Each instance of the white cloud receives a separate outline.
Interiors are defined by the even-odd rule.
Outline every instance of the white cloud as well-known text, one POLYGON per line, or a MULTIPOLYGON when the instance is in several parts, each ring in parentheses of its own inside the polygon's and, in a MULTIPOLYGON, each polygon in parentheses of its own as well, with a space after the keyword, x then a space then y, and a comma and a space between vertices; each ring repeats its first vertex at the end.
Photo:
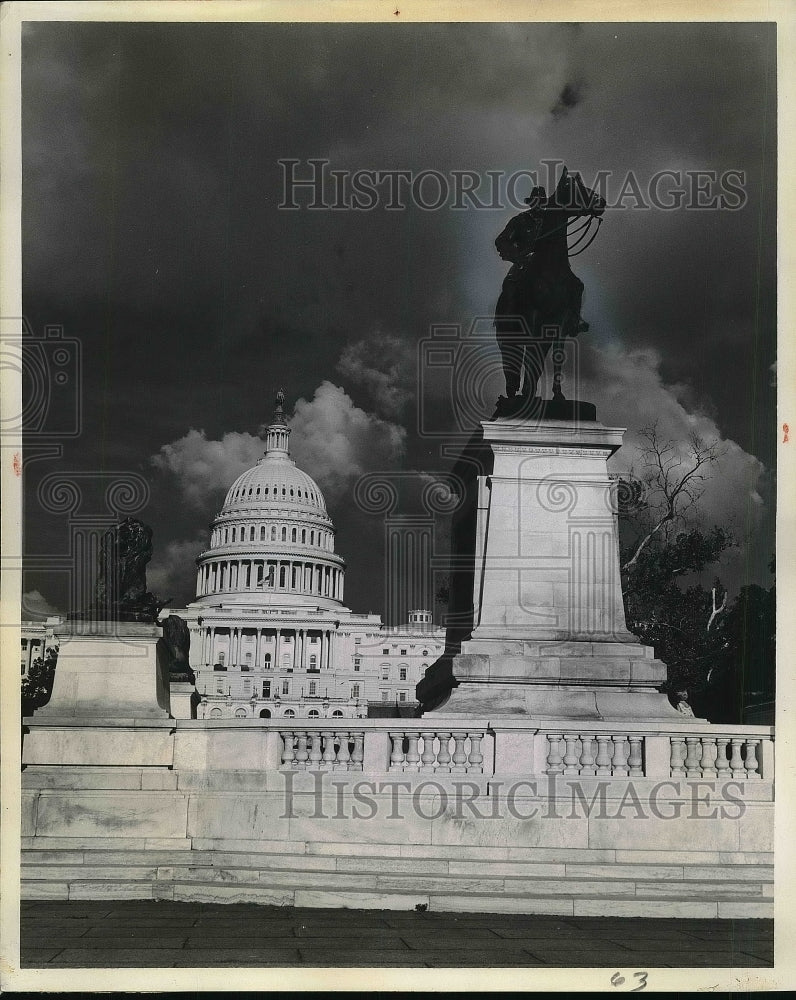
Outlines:
POLYGON ((245 432, 228 432, 218 441, 208 440, 204 430, 191 429, 184 437, 163 446, 157 455, 152 456, 151 460, 157 469, 173 474, 177 478, 182 498, 197 509, 206 510, 210 501, 217 499, 218 492, 228 489, 240 474, 254 465, 263 454, 264 444, 260 438, 245 432))
MULTIPOLYGON (((335 500, 343 495, 363 473, 396 466, 403 454, 406 434, 404 429, 356 406, 342 388, 325 380, 316 390, 312 400, 299 399, 289 423, 292 430, 290 442, 291 454, 297 465, 314 478, 328 499, 335 500)), ((194 507, 210 514, 222 491, 226 491, 241 473, 254 465, 263 454, 264 442, 258 437, 245 432, 228 432, 218 441, 208 439, 204 431, 192 429, 183 437, 166 445, 151 460, 155 467, 175 477, 182 498, 194 507)))
POLYGON ((39 590, 35 589, 22 594, 21 609, 21 619, 37 621, 42 620, 48 617, 62 614, 59 610, 49 603, 39 590))
POLYGON ((371 414, 356 406, 342 388, 325 380, 317 389, 312 400, 298 399, 291 422, 291 453, 296 462, 318 482, 328 499, 334 500, 342 496, 363 473, 393 468, 398 464, 404 453, 406 433, 404 428, 371 414))
POLYGON ((639 460, 641 443, 638 431, 656 422, 661 437, 676 442, 683 459, 687 460, 689 437, 695 433, 705 440, 718 442, 723 452, 705 486, 699 505, 697 520, 704 528, 716 524, 734 529, 738 540, 759 527, 764 515, 763 493, 766 489, 767 468, 754 456, 744 451, 735 441, 724 438, 712 417, 699 411, 691 401, 691 391, 685 386, 663 384, 659 370, 659 356, 652 350, 628 351, 616 347, 593 351, 589 360, 595 367, 593 375, 584 379, 578 397, 597 403, 598 418, 603 424, 628 428, 624 445, 610 463, 615 472, 625 470, 639 460))
POLYGON ((410 343, 392 335, 376 332, 371 336, 346 345, 336 366, 340 374, 366 389, 377 411, 388 417, 399 416, 412 396, 415 349, 410 343))

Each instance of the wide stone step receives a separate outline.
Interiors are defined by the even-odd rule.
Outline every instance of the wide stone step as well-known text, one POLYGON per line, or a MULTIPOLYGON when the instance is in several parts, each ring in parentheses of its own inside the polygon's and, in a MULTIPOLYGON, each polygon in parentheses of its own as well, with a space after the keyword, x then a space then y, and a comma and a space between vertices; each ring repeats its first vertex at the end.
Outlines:
POLYGON ((545 877, 561 880, 643 880, 651 882, 772 882, 774 865, 696 865, 628 863, 606 863, 596 864, 490 860, 458 860, 452 857, 406 858, 346 855, 341 857, 292 853, 269 854, 264 852, 137 850, 60 850, 26 850, 22 852, 23 873, 30 878, 71 878, 89 870, 98 871, 97 877, 109 877, 116 868, 141 869, 141 877, 154 877, 158 869, 170 869, 256 871, 282 871, 316 873, 345 873, 367 875, 446 876, 506 879, 512 878, 545 877))
POLYGON ((412 910, 420 906, 432 912, 482 912, 587 916, 671 917, 694 918, 773 918, 772 900, 740 898, 715 893, 709 898, 657 899, 639 895, 631 897, 614 895, 607 886, 606 891, 596 897, 580 897, 569 894, 539 895, 528 892, 518 895, 467 892, 401 891, 317 888, 296 888, 276 886, 178 882, 170 886, 167 894, 159 895, 154 884, 143 882, 59 884, 64 891, 57 895, 29 892, 30 886, 23 886, 23 899, 58 898, 77 900, 102 899, 167 899, 177 901, 213 903, 251 903, 280 906, 412 910))

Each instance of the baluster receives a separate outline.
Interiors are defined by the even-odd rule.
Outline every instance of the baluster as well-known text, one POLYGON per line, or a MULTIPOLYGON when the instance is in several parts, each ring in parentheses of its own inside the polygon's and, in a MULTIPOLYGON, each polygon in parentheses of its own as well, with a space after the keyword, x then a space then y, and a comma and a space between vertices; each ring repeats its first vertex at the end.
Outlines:
POLYGON ((306 769, 307 761, 309 756, 307 746, 307 733, 303 732, 298 732, 296 733, 298 744, 295 757, 297 767, 301 769, 306 769))
POLYGON ((686 755, 685 741, 684 737, 678 736, 671 736, 670 739, 671 744, 670 771, 672 777, 680 777, 685 775, 684 763, 686 755))
POLYGON ((631 735, 628 737, 629 743, 629 756, 628 760, 629 768, 629 775, 632 777, 640 777, 644 775, 643 766, 643 736, 631 735))
POLYGON ((731 753, 730 766, 733 779, 747 776, 744 761, 741 752, 741 747, 744 741, 742 738, 731 738, 731 753))
POLYGON ((291 731, 286 731, 282 733, 283 744, 282 755, 282 765, 285 767, 291 767, 295 765, 295 734, 291 731))
POLYGON ((547 760, 547 769, 546 773, 554 774, 563 772, 563 760, 561 750, 562 736, 559 734, 548 734, 548 746, 549 748, 547 760))
POLYGON ((701 776, 701 771, 700 764, 702 747, 701 746, 701 737, 685 737, 687 750, 685 760, 686 776, 690 778, 701 776))
POLYGON ((436 758, 436 754, 434 746, 435 734, 427 732, 422 735, 423 741, 423 749, 421 757, 422 767, 423 770, 433 771, 436 758))
POLYGON ((580 756, 578 744, 578 738, 577 734, 571 733, 564 733, 566 748, 563 760, 564 766, 564 774, 572 775, 579 773, 580 756))
POLYGON ((700 764, 703 777, 709 778, 717 776, 717 769, 716 765, 717 751, 716 738, 712 737, 702 737, 702 754, 700 764))
POLYGON ((322 760, 322 744, 321 733, 317 731, 308 732, 309 749, 308 768, 314 770, 318 769, 322 760))
POLYGON ((483 737, 483 733, 470 733, 470 750, 467 770, 471 773, 483 773, 483 755, 480 748, 480 742, 483 737))
POLYGON ((611 737, 613 745, 612 775, 617 776, 628 776, 629 770, 627 765, 629 752, 629 746, 626 737, 619 735, 615 735, 611 737))
POLYGON ((757 753, 757 747, 760 743, 760 739, 747 739, 746 744, 745 769, 747 778, 761 780, 762 776, 759 770, 759 763, 757 753))
POLYGON ((607 735, 598 735, 596 738, 597 742, 596 775, 611 775, 611 737, 607 735))
POLYGON ((404 757, 403 750, 403 732, 390 732, 389 735, 392 743, 389 770, 403 770, 404 757))
POLYGON ((354 746, 351 759, 348 767, 352 770, 363 770, 364 748, 364 732, 357 732, 353 734, 354 746))
POLYGON ((410 771, 419 771, 420 756, 418 749, 419 734, 416 732, 407 732, 408 747, 406 757, 406 765, 405 770, 410 771))
POLYGON ((595 759, 595 740, 593 736, 581 734, 581 740, 582 748, 580 774, 582 775, 591 776, 596 774, 595 759))
POLYGON ((728 741, 726 737, 719 737, 717 740, 717 745, 716 766, 717 776, 719 780, 726 780, 730 777, 729 768, 729 763, 727 755, 727 749, 728 741))
POLYGON ((454 743, 453 764, 451 768, 451 773, 462 773, 466 772, 467 755, 464 749, 464 746, 467 736, 466 732, 458 732, 453 734, 454 743))
POLYGON ((336 743, 339 747, 335 764, 335 768, 339 770, 351 770, 351 764, 350 741, 350 735, 348 731, 334 733, 336 743))
POLYGON ((326 768, 333 769, 337 757, 337 753, 335 743, 335 736, 334 732, 323 731, 322 735, 324 752, 323 753, 323 763, 326 768))
POLYGON ((450 751, 450 742, 451 734, 446 732, 438 732, 439 742, 439 751, 437 761, 437 766, 436 770, 440 772, 450 772, 450 764, 451 760, 450 751))

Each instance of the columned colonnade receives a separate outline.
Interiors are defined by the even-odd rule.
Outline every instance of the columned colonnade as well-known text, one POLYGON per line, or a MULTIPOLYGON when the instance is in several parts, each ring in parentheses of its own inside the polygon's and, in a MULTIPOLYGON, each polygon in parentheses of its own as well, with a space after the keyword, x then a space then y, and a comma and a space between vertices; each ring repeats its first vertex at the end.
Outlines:
POLYGON ((290 559, 262 559, 241 558, 237 559, 218 559, 206 562, 199 568, 197 578, 197 597, 222 592, 261 591, 279 591, 308 594, 342 600, 344 574, 341 567, 320 564, 315 560, 310 561, 290 559))
POLYGON ((311 656, 317 657, 313 668, 318 671, 331 669, 333 661, 333 633, 332 629, 267 627, 241 625, 221 626, 211 625, 202 627, 200 634, 201 648, 201 662, 193 666, 211 669, 219 661, 219 655, 222 651, 226 653, 224 664, 226 668, 259 670, 268 669, 284 669, 282 661, 285 654, 291 655, 287 667, 291 670, 311 670, 311 656), (246 650, 252 653, 252 662, 245 661, 246 650), (266 655, 270 655, 270 661, 266 662, 266 655))

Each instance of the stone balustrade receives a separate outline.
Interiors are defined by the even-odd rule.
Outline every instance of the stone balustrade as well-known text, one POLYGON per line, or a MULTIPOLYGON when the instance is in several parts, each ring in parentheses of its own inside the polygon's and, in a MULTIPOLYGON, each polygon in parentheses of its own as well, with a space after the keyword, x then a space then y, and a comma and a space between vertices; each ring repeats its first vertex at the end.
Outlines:
MULTIPOLYGON (((328 720, 256 720, 235 720, 234 731, 252 737, 264 729, 266 741, 276 741, 265 757, 283 770, 327 770, 383 773, 394 772, 445 775, 559 775, 563 777, 742 780, 774 781, 774 729, 766 726, 732 726, 629 724, 622 728, 589 721, 566 727, 501 720, 491 725, 486 720, 464 721, 451 719, 442 725, 440 721, 380 719, 335 720, 332 726, 328 720)), ((230 731, 231 720, 177 720, 178 729, 204 730, 209 735, 218 730, 230 731)))
POLYGON ((361 730, 337 729, 299 729, 281 730, 282 744, 283 742, 281 764, 283 769, 312 770, 363 771, 364 747, 365 732, 361 730))
MULTIPOLYGON (((141 757, 138 763, 167 764, 183 770, 334 771, 384 775, 388 773, 483 776, 484 780, 533 779, 546 775, 567 778, 738 781, 771 783, 774 779, 774 727, 765 726, 711 726, 705 723, 610 723, 580 720, 577 725, 525 719, 363 719, 176 719, 157 736, 157 755, 141 757)), ((84 764, 129 765, 133 733, 140 748, 142 735, 125 724, 88 733, 68 720, 42 718, 24 742, 25 765, 84 764)))
POLYGON ((545 773, 580 776, 703 778, 719 780, 773 780, 773 734, 764 727, 732 727, 730 731, 718 728, 710 734, 687 732, 667 734, 632 731, 620 733, 602 731, 562 730, 546 733, 545 773), (650 758, 656 750, 660 757, 661 740, 664 744, 666 767, 650 767, 650 758))
POLYGON ((484 758, 481 748, 484 732, 460 729, 454 731, 432 730, 405 730, 396 728, 390 731, 391 749, 389 771, 461 774, 482 774, 484 758))

